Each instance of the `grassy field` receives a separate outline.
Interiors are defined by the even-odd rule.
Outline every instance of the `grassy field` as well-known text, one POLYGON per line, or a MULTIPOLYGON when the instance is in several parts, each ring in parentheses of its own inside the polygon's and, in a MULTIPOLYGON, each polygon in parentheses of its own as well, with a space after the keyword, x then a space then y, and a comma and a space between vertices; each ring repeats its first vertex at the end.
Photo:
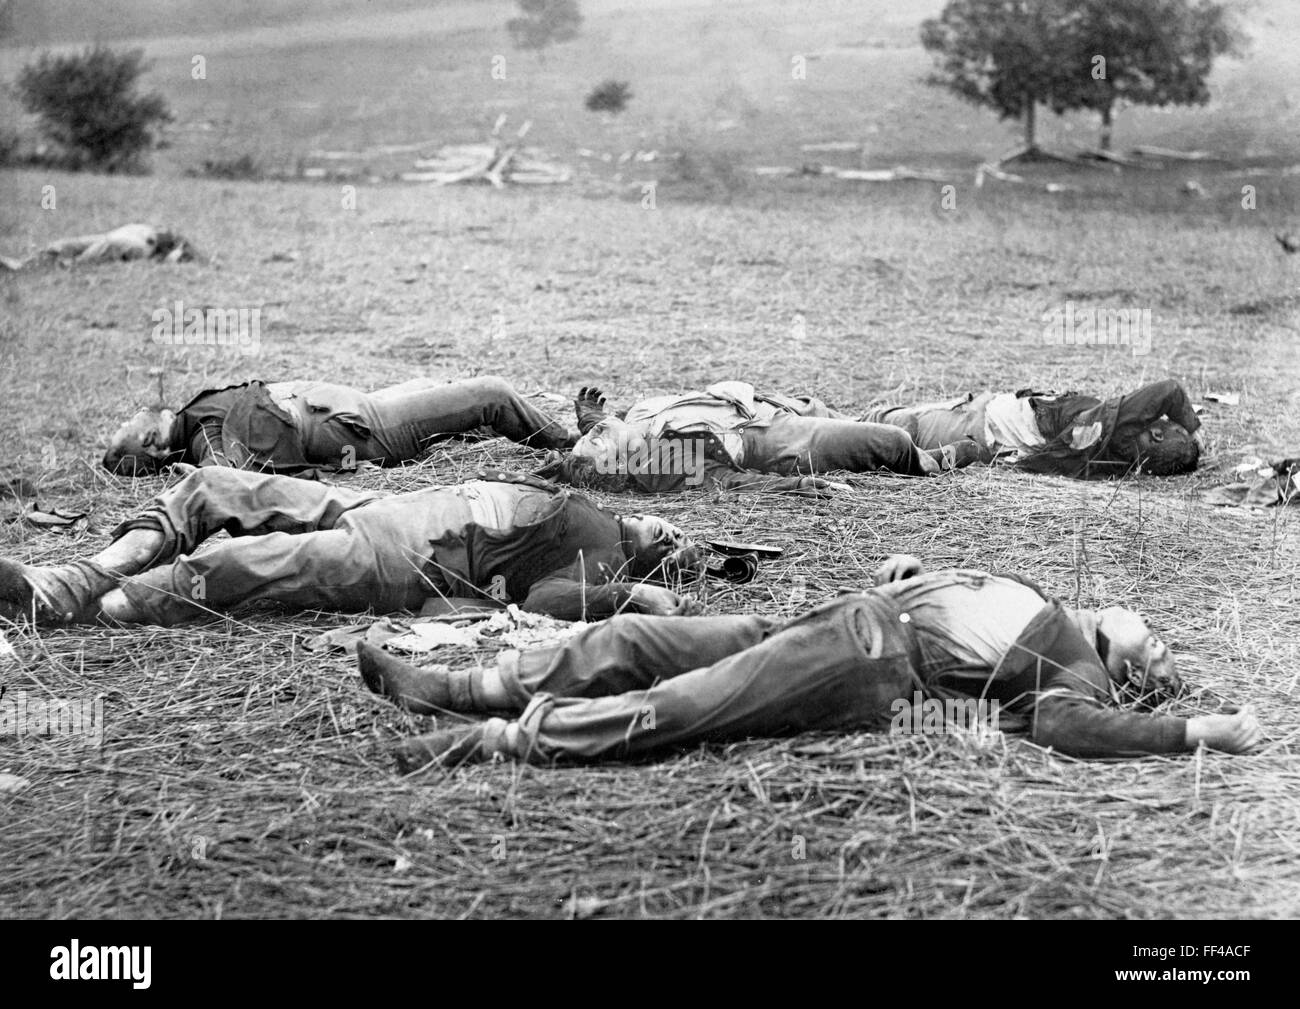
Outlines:
MULTIPOLYGON (((1066 761, 1013 737, 812 736, 705 748, 643 765, 548 769, 490 765, 405 781, 387 765, 386 745, 432 720, 410 718, 367 694, 348 659, 305 652, 301 642, 347 617, 253 613, 182 629, 5 630, 18 655, 0 668, 6 690, 105 701, 103 747, 76 738, 0 739, 0 770, 29 778, 32 788, 0 799, 0 913, 9 916, 496 916, 1293 917, 1300 913, 1300 745, 1293 711, 1300 667, 1300 526, 1295 515, 1210 510, 1199 499, 1245 457, 1300 447, 1300 264, 1282 254, 1269 232, 1297 219, 1300 176, 1235 177, 1232 164, 1197 170, 1207 198, 1180 193, 1187 171, 1054 176, 1084 189, 1054 196, 1023 186, 970 187, 968 165, 1015 142, 1011 127, 909 88, 920 50, 901 50, 888 87, 869 92, 881 134, 842 118, 860 79, 790 107, 746 76, 725 114, 691 101, 691 81, 720 80, 763 38, 777 54, 833 23, 835 44, 907 36, 923 12, 871 21, 853 5, 814 5, 822 20, 767 5, 592 6, 583 51, 603 54, 600 65, 558 52, 505 99, 468 79, 478 9, 505 5, 454 4, 453 29, 386 40, 378 27, 432 14, 394 10, 352 20, 357 39, 320 45, 268 17, 260 50, 231 45, 241 72, 202 103, 165 88, 190 121, 225 116, 227 151, 262 148, 286 159, 313 146, 475 138, 500 110, 535 116, 553 148, 669 143, 676 137, 706 163, 796 161, 799 142, 877 135, 880 162, 924 161, 960 172, 956 211, 941 210, 937 184, 876 187, 665 177, 654 208, 593 192, 361 187, 356 211, 343 209, 338 185, 220 182, 179 177, 214 141, 160 151, 157 176, 126 179, 25 171, 0 173, 0 250, 13 255, 55 237, 146 218, 172 222, 214 257, 208 265, 110 267, 4 277, 0 296, 0 460, 38 485, 42 505, 89 509, 89 525, 66 536, 0 525, 0 553, 24 560, 65 559, 89 551, 166 481, 119 482, 96 469, 106 428, 135 405, 242 378, 317 375, 371 387, 417 375, 501 374, 539 397, 598 382, 620 402, 730 376, 820 396, 844 409, 986 387, 1072 387, 1109 395, 1167 375, 1202 393, 1238 391, 1240 406, 1206 406, 1206 465, 1194 476, 1091 486, 979 467, 930 481, 860 475, 849 492, 825 503, 739 495, 608 500, 620 508, 652 508, 702 535, 746 530, 787 548, 751 585, 708 588, 709 612, 793 613, 799 577, 811 602, 863 581, 885 553, 911 551, 932 563, 1024 571, 1074 605, 1137 604, 1167 636, 1195 693, 1172 710, 1185 714, 1250 700, 1269 731, 1257 752, 1107 763, 1066 761), (260 356, 150 344, 151 311, 180 299, 193 305, 264 307, 260 356), (1067 303, 1153 310, 1153 353, 1043 344, 1043 314, 1067 303), (420 47, 437 50, 438 95, 421 118, 397 84, 366 72, 387 55, 394 68, 420 47), (586 87, 611 73, 629 77, 644 102, 634 118, 604 125, 577 108, 586 87), (677 78, 666 55, 680 36, 721 57, 677 78), (291 118, 292 85, 330 110, 291 118), (1241 210, 1240 185, 1258 185, 1259 210, 1241 210), (39 208, 44 185, 56 187, 57 211, 39 208)), ((1130 115, 1119 141, 1207 145, 1245 159, 1241 118, 1214 108, 1198 116, 1130 115)), ((417 467, 358 478, 392 491, 469 475, 482 463, 534 464, 532 452, 499 441, 448 446, 417 467)), ((1256 150, 1261 161, 1285 161, 1296 132, 1275 131, 1256 150)), ((1270 72, 1245 62, 1230 77, 1245 95, 1270 72)), ((236 30, 210 21, 168 35, 236 30)))

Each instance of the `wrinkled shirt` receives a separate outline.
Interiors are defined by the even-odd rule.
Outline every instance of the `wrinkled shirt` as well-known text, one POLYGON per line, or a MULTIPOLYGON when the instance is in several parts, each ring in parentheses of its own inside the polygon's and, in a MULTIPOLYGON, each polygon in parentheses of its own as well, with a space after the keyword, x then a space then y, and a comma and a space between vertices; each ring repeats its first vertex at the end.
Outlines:
POLYGON ((717 438, 730 461, 737 466, 743 466, 744 457, 742 432, 745 428, 767 426, 778 411, 777 406, 756 398, 754 386, 737 380, 713 383, 702 392, 694 392, 679 396, 667 395, 644 400, 636 404, 626 415, 626 423, 642 428, 650 437, 669 437, 673 435, 712 434, 717 438))
POLYGON ((1020 581, 973 570, 950 569, 926 573, 879 587, 875 591, 893 599, 907 617, 917 635, 927 675, 954 669, 996 669, 1036 614, 1046 605, 1047 600, 1037 591, 1020 581))
POLYGON ((888 598, 899 609, 897 620, 913 632, 920 668, 915 670, 922 686, 934 696, 960 696, 997 699, 1003 707, 1002 724, 1007 728, 1024 727, 1036 743, 1080 757, 1116 757, 1186 750, 1186 719, 1179 717, 1120 710, 1113 707, 1110 677, 1096 650, 1096 619, 1090 611, 1072 612, 1031 584, 1013 576, 997 576, 978 571, 948 570, 924 574, 871 590, 888 598))
POLYGON ((1030 398, 1010 393, 1001 393, 991 397, 985 406, 985 442, 997 453, 1017 453, 1025 449, 1043 445, 1046 441, 1040 431, 1030 398))

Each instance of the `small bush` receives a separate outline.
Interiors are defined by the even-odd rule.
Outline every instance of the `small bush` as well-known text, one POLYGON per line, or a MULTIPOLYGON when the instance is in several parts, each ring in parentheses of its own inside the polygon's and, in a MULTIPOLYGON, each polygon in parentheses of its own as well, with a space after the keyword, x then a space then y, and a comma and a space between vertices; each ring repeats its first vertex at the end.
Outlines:
POLYGON ((597 86, 585 99, 585 106, 589 111, 617 113, 623 111, 632 96, 630 85, 626 82, 614 80, 606 80, 597 86))
POLYGON ((739 166, 737 154, 726 151, 703 148, 693 148, 681 152, 672 159, 670 169, 662 181, 676 189, 685 199, 699 199, 722 202, 729 202, 752 187, 752 177, 739 166))
POLYGON ((156 93, 142 95, 136 90, 140 78, 147 68, 141 50, 119 53, 98 44, 77 54, 61 56, 46 53, 22 69, 17 80, 17 93, 25 109, 38 117, 41 132, 57 147, 59 166, 78 170, 86 168, 111 172, 141 170, 145 153, 154 143, 156 129, 172 117, 164 98, 156 93))
POLYGON ((256 180, 264 177, 264 170, 259 160, 248 153, 235 157, 205 159, 200 169, 195 174, 211 178, 241 181, 256 180))

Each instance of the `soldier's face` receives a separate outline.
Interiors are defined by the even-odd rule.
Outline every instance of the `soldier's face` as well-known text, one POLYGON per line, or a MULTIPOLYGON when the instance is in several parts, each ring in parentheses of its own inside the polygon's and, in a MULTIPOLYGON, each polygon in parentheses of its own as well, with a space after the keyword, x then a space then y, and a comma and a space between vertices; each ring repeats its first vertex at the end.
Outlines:
POLYGON ((1179 439, 1183 437, 1191 438, 1186 429, 1174 422, 1157 422, 1152 424, 1138 435, 1137 441, 1139 449, 1144 454, 1154 446, 1163 442, 1166 438, 1179 439))
POLYGON ((691 544, 688 536, 677 526, 657 516, 635 515, 624 519, 624 529, 638 555, 656 553, 660 556, 666 556, 691 544))
POLYGON ((1176 697, 1182 690, 1182 682, 1176 670, 1174 657, 1165 644, 1155 633, 1142 615, 1121 607, 1109 607, 1098 612, 1098 629, 1109 639, 1110 645, 1107 660, 1108 671, 1112 678, 1120 682, 1127 681, 1143 693, 1155 692, 1176 697))
POLYGON ((634 515, 623 519, 624 532, 630 542, 641 572, 647 572, 666 562, 668 566, 677 569, 677 573, 697 567, 699 562, 698 553, 688 535, 676 525, 656 516, 634 515))
POLYGON ((637 427, 615 417, 607 417, 598 423, 585 435, 580 438, 572 450, 574 456, 592 461, 599 473, 610 474, 621 472, 620 466, 626 469, 625 463, 632 444, 644 437, 643 432, 637 427))
POLYGON ((1138 459, 1152 458, 1152 462, 1143 468, 1150 472, 1163 473, 1174 469, 1193 468, 1198 454, 1192 433, 1176 422, 1160 419, 1151 424, 1136 437, 1136 448, 1138 459), (1178 465, 1173 465, 1167 460, 1179 460, 1178 465), (1156 457, 1165 461, 1156 463, 1156 457))
POLYGON ((141 410, 117 429, 112 436, 102 464, 111 471, 139 469, 151 470, 170 454, 169 440, 171 424, 175 416, 169 411, 141 410))

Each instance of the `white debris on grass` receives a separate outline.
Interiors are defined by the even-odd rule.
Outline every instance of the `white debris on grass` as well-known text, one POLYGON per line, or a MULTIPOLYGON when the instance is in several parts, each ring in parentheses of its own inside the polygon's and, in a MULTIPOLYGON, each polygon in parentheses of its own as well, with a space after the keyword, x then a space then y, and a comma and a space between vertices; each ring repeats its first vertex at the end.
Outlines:
POLYGON ((588 626, 585 622, 567 622, 545 615, 523 611, 513 604, 504 609, 475 619, 449 621, 445 618, 418 618, 408 621, 399 621, 388 618, 370 625, 354 625, 329 632, 307 643, 309 648, 354 648, 357 640, 370 640, 391 650, 411 654, 422 654, 449 647, 474 648, 493 645, 516 649, 525 649, 561 643, 588 626), (400 632, 395 634, 390 631, 400 628, 400 632))

